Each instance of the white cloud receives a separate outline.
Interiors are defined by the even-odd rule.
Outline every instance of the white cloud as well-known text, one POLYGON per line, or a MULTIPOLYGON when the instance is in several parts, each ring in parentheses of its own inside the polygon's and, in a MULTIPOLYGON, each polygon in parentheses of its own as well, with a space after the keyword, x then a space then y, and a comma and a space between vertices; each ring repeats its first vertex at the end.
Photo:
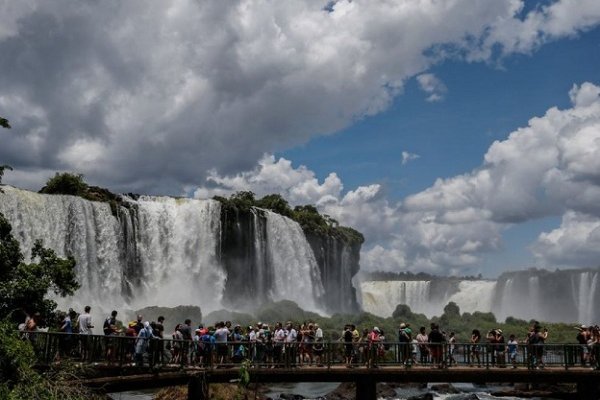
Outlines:
POLYGON ((416 77, 418 83, 420 87, 425 93, 429 95, 426 100, 430 102, 435 102, 443 100, 444 96, 447 91, 446 85, 438 78, 434 74, 428 73, 424 73, 426 74, 421 74, 416 77))
POLYGON ((335 173, 330 173, 321 184, 316 177, 314 172, 309 170, 304 165, 294 169, 290 161, 280 157, 276 162, 274 155, 264 155, 257 165, 253 170, 230 176, 220 177, 216 171, 211 171, 207 179, 209 186, 197 188, 194 193, 195 198, 209 198, 216 195, 227 196, 239 191, 253 191, 259 197, 274 193, 281 193, 292 205, 313 204, 321 202, 330 197, 338 198, 343 188, 342 183, 335 173))
POLYGON ((402 165, 404 165, 411 161, 412 161, 417 159, 421 157, 417 154, 410 153, 406 151, 402 151, 401 155, 402 157, 402 165))
POLYGON ((443 97, 442 84, 423 74, 431 66, 457 54, 447 49, 462 49, 461 58, 489 61, 492 48, 502 48, 504 54, 531 51, 547 40, 570 36, 597 24, 600 19, 597 1, 560 1, 520 17, 521 0, 431 2, 427 0, 411 2, 390 2, 338 1, 326 8, 313 1, 202 1, 156 2, 150 8, 144 1, 110 2, 76 2, 65 0, 22 0, 0 4, 0 82, 5 116, 12 121, 16 134, 1 133, 0 158, 21 170, 53 171, 78 168, 90 181, 116 190, 173 193, 202 183, 212 168, 229 175, 250 169, 264 153, 271 153, 305 142, 316 135, 331 134, 366 116, 382 112, 403 89, 404 82, 418 75, 430 90, 429 101, 437 101, 443 97), (75 143, 101 143, 94 150, 93 162, 80 162, 63 151, 75 143))
MULTIPOLYGON (((600 87, 586 83, 571 89, 572 107, 564 110, 551 108, 541 117, 532 118, 527 126, 512 132, 507 139, 493 143, 485 154, 482 165, 469 173, 437 181, 430 188, 406 198, 400 204, 390 204, 381 185, 360 186, 343 194, 343 184, 333 172, 320 184, 313 173, 304 166, 293 168, 288 160, 265 156, 253 171, 223 178, 214 173, 208 180, 218 188, 212 189, 216 194, 221 190, 257 190, 261 195, 273 192, 282 194, 296 204, 307 202, 317 204, 320 211, 364 233, 367 240, 361 256, 361 265, 363 269, 406 270, 456 274, 475 271, 484 254, 498 250, 501 245, 502 233, 506 228, 542 217, 564 215, 562 226, 549 233, 542 233, 532 248, 540 266, 596 266, 598 257, 600 236, 600 125, 600 98, 592 96, 600 87)), ((206 188, 196 193, 210 193, 206 188)))
POLYGON ((567 211, 563 216, 561 226, 549 232, 540 234, 539 238, 532 246, 532 251, 542 265, 549 265, 555 267, 597 267, 600 263, 600 220, 599 216, 580 213, 572 211, 567 211))

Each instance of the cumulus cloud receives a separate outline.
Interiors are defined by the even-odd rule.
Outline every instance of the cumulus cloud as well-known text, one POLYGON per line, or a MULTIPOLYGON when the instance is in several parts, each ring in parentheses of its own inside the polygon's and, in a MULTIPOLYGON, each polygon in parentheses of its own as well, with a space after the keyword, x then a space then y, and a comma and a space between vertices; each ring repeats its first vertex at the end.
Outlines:
POLYGON ((447 91, 446 85, 438 78, 434 74, 430 73, 425 73, 417 76, 416 78, 421 90, 425 92, 429 96, 425 99, 430 102, 435 102, 443 100, 444 96, 447 91))
POLYGON ((458 53, 466 59, 487 61, 493 56, 491 49, 501 47, 504 53, 531 51, 549 39, 570 36, 597 24, 600 18, 595 0, 576 2, 563 0, 521 16, 522 1, 384 2, 343 1, 316 3, 312 1, 202 1, 154 2, 150 8, 144 1, 111 2, 26 0, 0 4, 0 112, 12 121, 14 133, 1 132, 0 159, 29 174, 28 183, 61 169, 84 173, 89 181, 118 190, 173 194, 202 183, 212 168, 227 176, 252 168, 262 155, 303 143, 315 136, 337 132, 359 119, 385 110, 409 78, 425 73, 430 66, 458 53))
POLYGON ((539 238, 531 247, 534 254, 542 264, 563 267, 577 266, 588 267, 595 267, 599 265, 600 253, 600 216, 585 214, 573 211, 567 211, 564 215, 560 227, 549 232, 540 234, 539 238))
POLYGON ((204 195, 242 190, 255 190, 260 194, 281 193, 294 204, 313 203, 323 212, 337 219, 340 223, 354 227, 364 233, 367 240, 361 256, 361 267, 367 270, 409 270, 448 274, 472 272, 485 255, 501 247, 503 231, 514 224, 521 224, 542 217, 564 215, 561 226, 550 232, 541 234, 531 248, 540 266, 596 266, 600 247, 600 109, 599 86, 589 83, 573 86, 569 94, 572 100, 572 107, 564 110, 550 108, 543 116, 532 118, 527 126, 515 130, 504 140, 494 142, 484 156, 480 167, 470 172, 447 179, 439 179, 429 188, 406 198, 399 204, 390 203, 382 186, 377 184, 354 188, 344 194, 342 182, 333 172, 321 183, 306 166, 294 168, 288 160, 265 156, 256 168, 248 172, 223 177, 214 172, 208 179, 213 189, 200 188, 196 193, 204 195))

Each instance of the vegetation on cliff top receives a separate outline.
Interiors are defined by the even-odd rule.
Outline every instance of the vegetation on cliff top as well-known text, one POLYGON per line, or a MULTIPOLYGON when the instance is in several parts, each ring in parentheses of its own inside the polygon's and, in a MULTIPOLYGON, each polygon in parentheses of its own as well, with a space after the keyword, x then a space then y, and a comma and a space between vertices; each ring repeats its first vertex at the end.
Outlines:
MULTIPOLYGON (((255 207, 269 210, 298 222, 305 232, 323 236, 332 236, 350 244, 363 244, 364 236, 354 228, 339 226, 339 222, 328 215, 321 215, 315 206, 311 205, 296 206, 292 209, 288 202, 279 194, 269 194, 257 200, 253 191, 240 191, 233 194, 228 198, 216 195, 213 199, 219 201, 226 212, 235 210, 246 212, 255 207)), ((91 201, 108 202, 116 216, 118 205, 122 204, 120 196, 113 194, 109 190, 86 184, 83 174, 63 173, 57 172, 54 177, 50 178, 45 185, 39 192, 45 194, 57 194, 78 196, 91 201)))
POLYGON ((340 226, 336 220, 325 214, 321 215, 318 211, 315 206, 309 205, 296 206, 292 209, 288 202, 279 194, 270 194, 256 200, 254 193, 250 191, 241 191, 233 194, 228 198, 220 196, 215 196, 214 199, 220 202, 226 210, 231 210, 248 211, 253 207, 267 209, 298 222, 304 231, 310 233, 322 236, 326 235, 336 237, 347 243, 354 244, 360 244, 364 242, 364 236, 359 232, 352 228, 340 226))

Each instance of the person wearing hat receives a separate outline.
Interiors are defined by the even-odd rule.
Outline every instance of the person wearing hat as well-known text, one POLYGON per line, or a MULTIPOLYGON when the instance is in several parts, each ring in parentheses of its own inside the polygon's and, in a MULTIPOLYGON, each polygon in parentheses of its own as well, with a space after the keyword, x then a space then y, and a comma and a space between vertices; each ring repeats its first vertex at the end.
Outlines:
POLYGON ((378 353, 377 353, 379 345, 381 331, 376 325, 369 334, 368 339, 368 347, 369 353, 368 351, 369 356, 367 362, 367 368, 378 368, 377 359, 378 353))
POLYGON ((588 363, 590 354, 589 353, 589 349, 588 342, 591 336, 591 333, 585 325, 581 325, 574 328, 578 330, 578 333, 576 339, 580 346, 580 352, 579 350, 581 361, 581 365, 585 367, 588 363))

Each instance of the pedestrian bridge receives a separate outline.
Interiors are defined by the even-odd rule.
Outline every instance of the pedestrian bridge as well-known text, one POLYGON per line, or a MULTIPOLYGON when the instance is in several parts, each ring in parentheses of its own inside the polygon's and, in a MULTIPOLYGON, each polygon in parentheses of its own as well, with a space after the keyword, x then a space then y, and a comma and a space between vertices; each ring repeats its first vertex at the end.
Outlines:
POLYGON ((344 357, 344 342, 326 342, 317 361, 314 349, 303 349, 301 343, 286 344, 277 349, 271 344, 237 342, 227 344, 227 355, 222 363, 218 363, 214 348, 200 349, 190 341, 152 340, 143 359, 142 365, 134 363, 133 348, 136 339, 122 336, 78 335, 39 332, 29 336, 37 352, 40 369, 66 361, 84 364, 89 373, 81 382, 88 387, 109 392, 182 385, 188 385, 189 399, 208 399, 210 383, 238 382, 241 371, 247 371, 252 383, 299 382, 356 382, 357 399, 376 399, 376 382, 419 383, 433 382, 512 383, 575 383, 581 398, 598 398, 598 385, 600 381, 599 348, 594 348, 589 359, 583 361, 581 344, 520 345, 514 364, 493 345, 478 345, 479 360, 475 358, 470 344, 456 344, 451 355, 448 345, 439 345, 442 358, 438 360, 424 359, 422 363, 407 362, 403 353, 411 348, 399 343, 388 343, 389 349, 380 352, 375 346, 354 344, 350 364, 346 364, 344 357), (236 346, 244 346, 246 350, 243 363, 232 355, 241 353, 236 346), (312 362, 299 358, 302 353, 312 354, 312 362))

